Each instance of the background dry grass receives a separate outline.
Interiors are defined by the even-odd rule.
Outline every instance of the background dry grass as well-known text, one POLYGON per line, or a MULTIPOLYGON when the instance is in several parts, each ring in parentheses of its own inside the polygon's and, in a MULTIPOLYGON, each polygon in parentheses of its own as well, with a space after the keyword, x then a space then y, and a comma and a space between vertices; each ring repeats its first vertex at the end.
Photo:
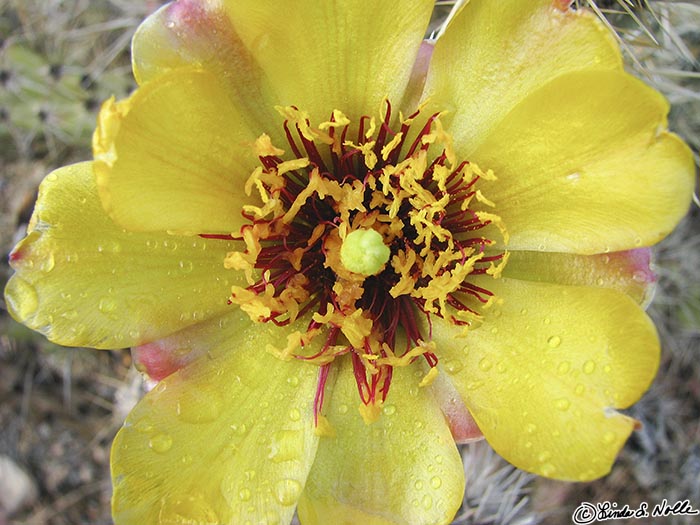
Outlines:
MULTIPOLYGON (((593 483, 573 484, 541 480, 510 467, 481 442, 464 448, 463 455, 469 482, 462 510, 454 523, 465 524, 570 523, 571 513, 581 501, 612 501, 635 508, 642 500, 651 504, 688 499, 700 509, 700 216, 697 206, 677 230, 655 250, 660 286, 650 310, 662 334, 664 349, 662 366, 654 386, 630 412, 645 425, 631 438, 609 476, 593 483)), ((131 370, 129 352, 79 351, 58 347, 12 321, 2 306, 0 319, 0 524, 109 524, 110 486, 108 464, 110 442, 130 407, 142 393, 141 378, 131 370)), ((54 167, 90 157, 89 144, 98 104, 110 95, 124 96, 133 88, 128 59, 128 44, 136 24, 160 3, 154 0, 0 0, 0 249, 5 255, 23 234, 40 179, 54 167)), ((612 0, 594 5, 620 36, 630 70, 662 90, 672 102, 671 126, 698 151, 700 144, 700 6, 694 2, 612 0)), ((439 1, 432 29, 437 31, 455 2, 439 1)), ((666 518, 648 523, 700 523, 697 518, 666 518)), ((4 284, 10 272, 3 256, 0 279, 4 284)))

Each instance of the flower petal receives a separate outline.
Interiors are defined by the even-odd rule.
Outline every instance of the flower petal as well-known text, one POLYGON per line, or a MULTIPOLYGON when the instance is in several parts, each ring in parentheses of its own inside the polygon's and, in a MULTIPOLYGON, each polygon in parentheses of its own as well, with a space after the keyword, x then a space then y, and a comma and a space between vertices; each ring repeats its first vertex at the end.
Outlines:
POLYGON ((70 346, 88 346, 100 348, 121 348, 153 340, 230 309, 227 302, 232 284, 241 285, 244 280, 238 273, 224 268, 223 259, 233 243, 154 233, 130 233, 115 225, 105 213, 98 198, 91 163, 86 162, 59 169, 48 175, 42 183, 27 237, 18 244, 10 256, 10 263, 16 272, 9 281, 5 292, 8 308, 13 317, 57 343, 70 346))
POLYGON ((468 158, 474 149, 508 113, 514 107, 538 87, 567 72, 583 69, 622 69, 622 59, 614 38, 595 16, 586 11, 564 11, 554 6, 553 0, 510 0, 488 1, 470 1, 453 20, 436 44, 427 81, 425 98, 435 103, 438 110, 446 110, 450 112, 445 118, 459 153, 468 158))
POLYGON ((652 381, 659 362, 659 344, 653 324, 630 298, 615 290, 526 282, 503 278, 497 281, 478 283, 490 288, 502 302, 486 311, 483 324, 460 339, 463 329, 436 319, 433 325, 433 339, 437 344, 440 357, 463 364, 455 374, 446 369, 487 440, 499 454, 519 468, 548 477, 572 480, 589 480, 607 474, 615 457, 637 422, 613 409, 628 407, 640 397, 652 381))
POLYGON ((651 248, 640 248, 627 251, 593 255, 583 255, 545 252, 519 251, 510 252, 508 262, 503 272, 502 276, 523 280, 554 283, 558 284, 602 287, 615 289, 625 293, 641 305, 647 306, 653 295, 656 276, 651 267, 651 248))
POLYGON ((130 231, 173 231, 191 233, 229 233, 238 230, 242 224, 241 207, 250 200, 243 191, 243 186, 257 162, 253 146, 256 136, 245 127, 238 108, 232 103, 225 89, 210 72, 179 69, 163 75, 141 87, 128 99, 118 102, 109 99, 102 107, 93 139, 93 146, 98 187, 103 204, 113 219, 130 231))
POLYGON ((269 83, 238 35, 221 2, 194 0, 178 0, 162 7, 148 17, 138 28, 132 40, 132 61, 135 78, 140 85, 174 69, 191 66, 198 66, 214 73, 226 87, 228 93, 242 108, 241 115, 249 125, 271 122, 277 116, 270 92, 269 83))
POLYGON ((433 0, 403 0, 399 2, 378 2, 374 0, 363 0, 351 2, 320 2, 312 0, 297 0, 285 2, 283 12, 267 3, 254 0, 237 0, 224 3, 224 8, 242 40, 275 88, 278 105, 294 105, 310 113, 313 122, 328 120, 333 109, 340 109, 354 122, 362 115, 374 115, 385 96, 396 105, 400 103, 434 6, 433 0))
POLYGON ((381 415, 376 422, 366 426, 356 407, 360 401, 349 360, 344 361, 332 391, 327 413, 337 436, 322 438, 315 461, 299 505, 299 515, 302 525, 349 524, 385 525, 389 524, 450 523, 461 503, 464 489, 464 475, 460 457, 444 418, 428 388, 418 388, 422 373, 411 373, 416 367, 394 369, 390 390, 381 415))
POLYGON ((315 454, 318 440, 313 428, 313 399, 318 373, 318 367, 293 361, 281 361, 264 349, 279 340, 281 330, 273 326, 252 323, 246 314, 239 310, 220 319, 192 327, 187 336, 197 353, 206 348, 204 355, 160 382, 134 409, 115 439, 112 451, 112 470, 114 485, 113 514, 116 525, 158 523, 238 524, 249 523, 289 523, 315 454))
POLYGON ((625 250, 655 243, 669 233, 687 211, 691 199, 694 180, 694 164, 691 151, 678 137, 665 131, 668 104, 661 95, 626 73, 595 71, 573 73, 557 78, 531 95, 516 107, 473 154, 473 160, 494 170, 499 180, 488 187, 488 197, 494 201, 510 235, 510 249, 569 252, 586 254, 625 250))

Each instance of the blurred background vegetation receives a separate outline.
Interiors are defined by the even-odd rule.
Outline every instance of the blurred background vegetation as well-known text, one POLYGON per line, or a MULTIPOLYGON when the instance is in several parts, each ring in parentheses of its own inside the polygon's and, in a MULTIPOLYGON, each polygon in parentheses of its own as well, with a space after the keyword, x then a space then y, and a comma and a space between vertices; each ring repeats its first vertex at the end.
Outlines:
MULTIPOLYGON (((0 0, 0 250, 0 282, 4 285, 10 272, 5 255, 24 234, 40 180, 52 169, 90 156, 90 140, 100 103, 109 96, 124 97, 135 88, 129 65, 129 42, 138 23, 162 3, 155 0, 0 0)), ((645 425, 631 438, 609 477, 592 483, 574 484, 541 480, 508 466, 482 442, 463 449, 468 482, 463 508, 455 524, 494 524, 569 523, 572 511, 583 501, 612 501, 635 508, 644 500, 651 504, 686 499, 700 509, 700 215, 695 205, 684 223, 655 250, 660 284, 650 311, 662 335, 664 350, 662 366, 653 388, 629 413, 645 425)), ((0 302, 0 524, 109 524, 109 446, 117 429, 144 389, 141 378, 131 369, 129 352, 81 352, 56 346, 11 320, 0 302)), ((575 5, 592 7, 618 33, 630 70, 663 92, 673 105, 670 127, 685 138, 697 153, 700 148, 700 6, 697 1, 577 0, 575 5)), ((437 32, 455 3, 439 0, 430 32, 437 32)), ((698 523, 697 518, 666 518, 662 523, 698 523)))

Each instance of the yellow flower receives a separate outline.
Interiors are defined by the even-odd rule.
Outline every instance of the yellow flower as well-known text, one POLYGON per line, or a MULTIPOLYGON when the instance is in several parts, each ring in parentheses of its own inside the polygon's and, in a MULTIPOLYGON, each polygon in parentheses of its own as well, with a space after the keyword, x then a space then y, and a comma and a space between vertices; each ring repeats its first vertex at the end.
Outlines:
POLYGON ((179 0, 150 15, 133 38, 134 73, 141 87, 126 101, 104 103, 94 137, 94 161, 61 168, 44 180, 27 236, 10 255, 15 272, 5 291, 12 316, 62 345, 108 348, 132 346, 141 368, 160 381, 132 412, 113 444, 114 514, 116 524, 200 524, 289 523, 297 505, 301 523, 448 523, 460 507, 465 481, 456 441, 474 436, 474 423, 500 455, 522 469, 557 479, 589 480, 605 474, 637 422, 616 411, 635 402, 651 383, 660 358, 656 331, 643 310, 652 281, 648 247, 666 235, 685 213, 691 197, 693 162, 688 146, 666 130, 667 103, 660 95, 623 71, 619 49, 604 27, 588 12, 569 10, 561 0, 471 0, 434 45, 422 41, 434 0, 336 2, 299 0, 277 4, 248 0, 179 0))

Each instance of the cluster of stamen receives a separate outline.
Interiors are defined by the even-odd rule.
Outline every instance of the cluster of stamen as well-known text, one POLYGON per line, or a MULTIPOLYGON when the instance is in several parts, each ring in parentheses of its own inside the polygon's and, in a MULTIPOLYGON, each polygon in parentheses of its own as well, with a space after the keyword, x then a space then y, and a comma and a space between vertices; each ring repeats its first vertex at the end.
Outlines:
POLYGON ((250 195, 257 192, 262 204, 245 206, 242 212, 248 223, 229 238, 240 239, 245 247, 226 256, 225 267, 245 272, 249 286, 233 287, 230 302, 239 306, 256 322, 270 322, 280 325, 303 322, 303 328, 289 334, 285 348, 271 349, 282 359, 297 359, 317 364, 321 368, 314 408, 318 423, 322 409, 325 382, 335 357, 350 354, 361 401, 360 411, 367 422, 375 420, 388 393, 394 367, 404 366, 422 358, 430 368, 421 385, 426 385, 436 376, 438 359, 429 334, 422 333, 416 316, 438 316, 467 328, 479 319, 481 307, 487 307, 494 299, 492 292, 469 281, 468 276, 486 274, 497 278, 507 259, 507 254, 489 249, 494 243, 481 234, 487 225, 495 226, 506 236, 497 214, 473 210, 475 201, 482 210, 494 205, 476 188, 478 180, 494 180, 494 174, 466 161, 457 163, 449 135, 444 131, 438 113, 426 118, 421 127, 413 126, 421 115, 420 109, 408 117, 399 116, 397 129, 392 129, 391 105, 386 101, 380 120, 363 116, 355 126, 337 109, 328 121, 313 128, 307 114, 294 107, 277 108, 285 119, 284 128, 290 154, 276 147, 267 135, 262 135, 254 144, 261 164, 251 175, 244 190, 250 195), (350 233, 360 230, 378 232, 389 253, 386 263, 365 275, 345 266, 340 254, 350 233), (311 353, 309 343, 318 337, 322 343, 311 353))

